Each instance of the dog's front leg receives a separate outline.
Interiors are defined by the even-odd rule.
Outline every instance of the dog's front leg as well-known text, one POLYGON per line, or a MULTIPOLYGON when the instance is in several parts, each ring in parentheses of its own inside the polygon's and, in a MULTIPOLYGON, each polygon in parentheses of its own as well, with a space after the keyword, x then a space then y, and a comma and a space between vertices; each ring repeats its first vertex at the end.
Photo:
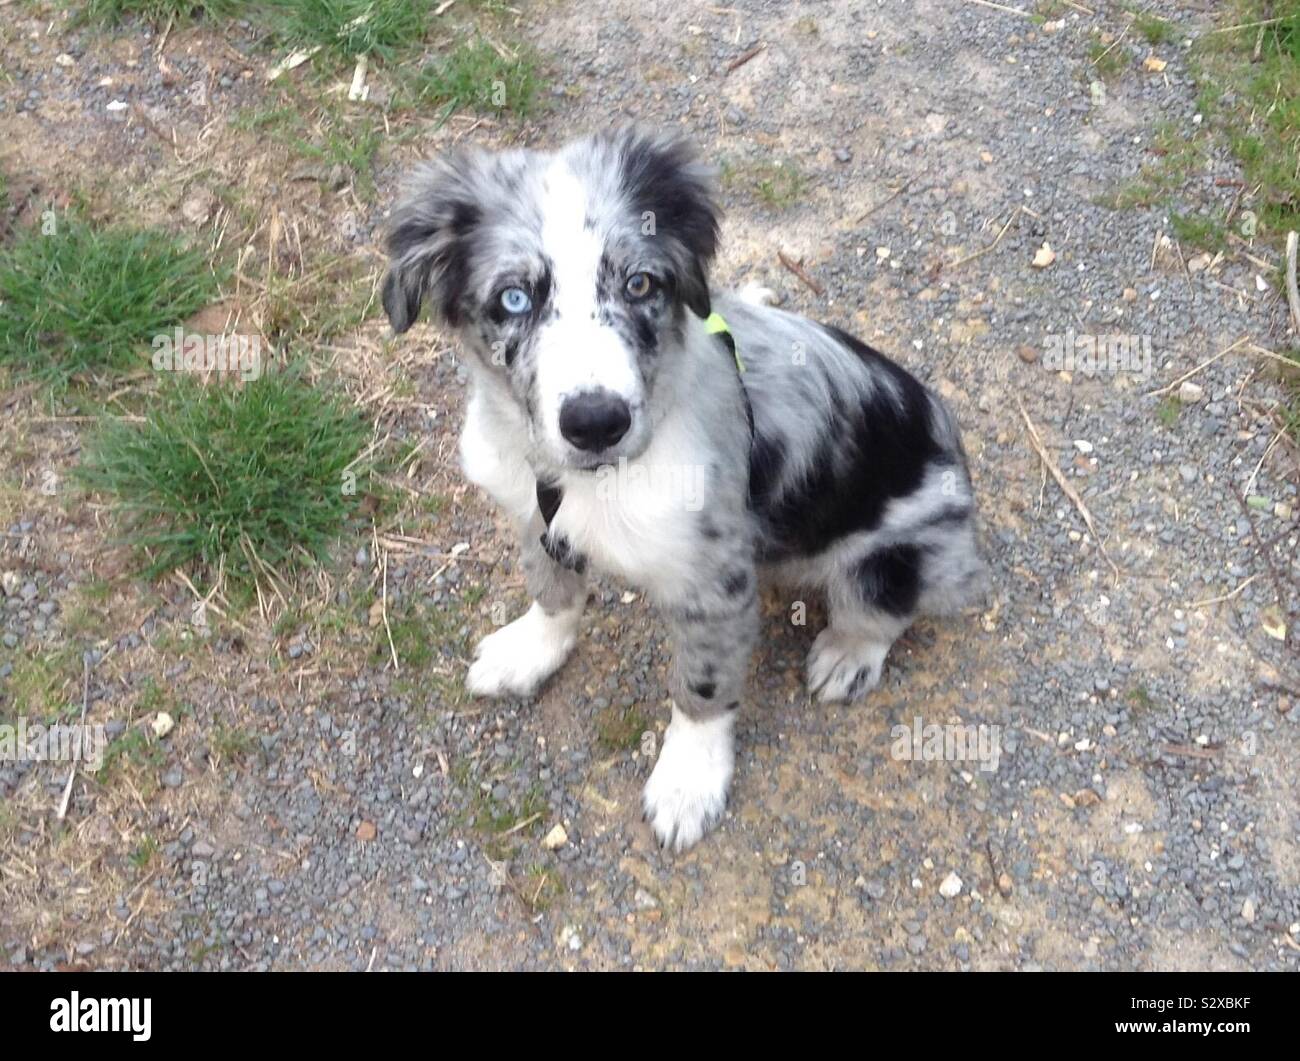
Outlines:
POLYGON ((717 822, 725 808, 734 763, 733 732, 758 626, 757 581, 752 561, 740 562, 733 555, 726 565, 705 575, 688 599, 668 609, 675 654, 671 685, 674 711, 655 767, 643 791, 643 806, 647 819, 663 847, 678 851, 691 847, 717 822))
POLYGON ((565 662, 574 645, 587 594, 584 566, 581 562, 560 563, 541 543, 547 528, 539 512, 534 512, 523 531, 522 560, 532 604, 523 616, 482 639, 477 646, 475 660, 468 673, 465 687, 476 696, 529 696, 565 662))

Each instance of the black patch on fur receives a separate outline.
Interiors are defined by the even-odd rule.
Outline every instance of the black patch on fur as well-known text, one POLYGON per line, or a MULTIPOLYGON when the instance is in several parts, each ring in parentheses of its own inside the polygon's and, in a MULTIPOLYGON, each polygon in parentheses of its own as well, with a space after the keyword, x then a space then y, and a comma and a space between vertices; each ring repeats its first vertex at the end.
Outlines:
POLYGON ((482 210, 467 187, 453 176, 444 174, 444 178, 401 207, 386 242, 391 264, 383 286, 382 301, 394 331, 399 334, 408 330, 417 319, 426 293, 435 296, 441 316, 454 328, 462 322, 461 302, 469 281, 469 270, 465 242, 482 220, 482 210))
POLYGON ((724 592, 730 597, 736 597, 744 594, 750 585, 749 573, 741 568, 727 574, 724 578, 722 585, 724 592))
POLYGON ((691 146, 684 140, 659 138, 631 130, 618 134, 623 185, 638 223, 647 212, 653 216, 654 234, 646 238, 664 242, 675 267, 674 279, 678 296, 697 316, 707 317, 711 310, 706 269, 716 253, 719 236, 719 219, 706 169, 700 165, 691 146))
POLYGON ((566 538, 548 533, 541 536, 540 541, 544 549, 555 563, 580 575, 585 573, 587 566, 587 558, 576 552, 566 538))
POLYGON ((917 546, 899 545, 880 550, 869 555, 860 563, 855 573, 864 603, 898 617, 908 616, 914 612, 920 594, 922 552, 917 546))
POLYGON ((835 392, 835 406, 805 475, 795 487, 776 492, 787 456, 779 439, 757 435, 751 448, 750 502, 765 526, 764 560, 815 555, 850 533, 876 529, 889 502, 917 490, 929 465, 953 463, 931 433, 931 404, 923 386, 904 369, 838 328, 824 326, 833 338, 870 364, 874 375, 893 385, 889 394, 883 382, 864 403, 851 400, 846 392, 835 392))
POLYGON ((548 529, 562 501, 563 495, 562 490, 558 486, 538 480, 536 486, 536 495, 540 511, 548 529))
POLYGON ((705 700, 709 700, 713 698, 716 693, 716 684, 712 682, 706 682, 691 686, 691 692, 705 700))

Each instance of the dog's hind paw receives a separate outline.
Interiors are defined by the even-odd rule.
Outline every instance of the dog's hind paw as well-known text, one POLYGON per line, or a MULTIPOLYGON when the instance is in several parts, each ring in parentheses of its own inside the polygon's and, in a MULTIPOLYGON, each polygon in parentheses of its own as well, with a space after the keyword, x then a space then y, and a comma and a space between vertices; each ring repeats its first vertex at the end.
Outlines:
POLYGON ((574 646, 581 607, 550 615, 535 602, 523 616, 481 640, 476 649, 476 658, 469 670, 465 683, 467 690, 475 696, 529 696, 562 665, 574 646))
POLYGON ((807 683, 809 691, 825 702, 850 701, 864 697, 879 684, 890 644, 866 640, 829 628, 819 634, 809 654, 807 665, 807 683))
POLYGON ((643 807, 645 816, 661 846, 678 853, 694 845, 718 822, 724 812, 734 764, 733 735, 734 713, 698 721, 693 720, 674 705, 673 716, 655 767, 643 791, 643 807))

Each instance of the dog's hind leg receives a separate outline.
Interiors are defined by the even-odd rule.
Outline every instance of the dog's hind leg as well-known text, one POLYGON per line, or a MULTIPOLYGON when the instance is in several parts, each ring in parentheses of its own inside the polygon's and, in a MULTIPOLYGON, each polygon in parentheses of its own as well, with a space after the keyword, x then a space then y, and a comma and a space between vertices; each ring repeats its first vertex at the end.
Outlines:
POLYGON ((923 552, 917 545, 896 545, 869 552, 831 582, 828 597, 830 624, 817 636, 807 661, 808 689, 824 701, 856 700, 864 696, 878 685, 889 648, 914 619, 921 593, 923 552))

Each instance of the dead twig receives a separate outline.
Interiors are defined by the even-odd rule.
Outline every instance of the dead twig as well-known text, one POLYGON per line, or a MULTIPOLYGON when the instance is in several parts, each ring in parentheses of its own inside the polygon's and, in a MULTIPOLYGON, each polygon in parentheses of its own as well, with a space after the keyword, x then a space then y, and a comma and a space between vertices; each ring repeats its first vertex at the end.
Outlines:
MULTIPOLYGON (((88 707, 88 696, 90 665, 88 654, 83 654, 83 702, 78 739, 80 748, 84 751, 85 731, 85 723, 88 707)), ((72 765, 62 795, 57 811, 57 819, 62 822, 66 816, 76 775, 78 758, 74 756, 72 765)))
POLYGON ((1181 757, 1208 760, 1216 759, 1220 749, 1216 747, 1199 747, 1194 745, 1180 744, 1163 744, 1160 749, 1162 753, 1181 757))
POLYGON ((1297 252, 1300 245, 1300 235, 1295 231, 1290 231, 1287 236, 1286 247, 1286 285, 1287 295, 1294 331, 1300 337, 1300 288, 1297 283, 1297 252))
POLYGON ((947 270, 952 270, 970 262, 990 252, 998 246, 1013 222, 1019 214, 1022 208, 1018 206, 1012 213, 994 240, 989 245, 946 266, 947 270))
POLYGON ((400 676, 400 666, 388 618, 387 599, 387 577, 388 555, 386 550, 382 554, 382 575, 383 579, 382 598, 382 617, 390 649, 391 656, 396 674, 400 676))
POLYGON ((855 224, 859 224, 864 220, 896 199, 912 185, 918 179, 917 175, 909 178, 883 200, 867 209, 855 220, 855 224))
POLYGON ((1190 378, 1229 353, 1246 343, 1249 337, 1243 336, 1232 344, 1176 379, 1167 386, 1146 393, 1146 396, 1161 396, 1168 393, 1190 378))
POLYGON ((1042 462, 1058 485, 1078 510, 1087 528, 1097 543, 1101 554, 1118 580, 1121 573, 1119 568, 1109 556, 1091 513, 1078 493, 1065 477, 1045 449, 1037 430, 1018 396, 1016 399, 1019 410, 1028 430, 1032 446, 1042 462))
POLYGON ((732 61, 725 67, 724 74, 729 74, 744 65, 750 61, 767 48, 765 43, 760 43, 732 61))
POLYGON ((777 254, 779 262, 805 284, 811 290, 820 297, 824 296, 824 288, 807 274, 801 266, 782 251, 778 250, 777 254))
POLYGON ((1234 598, 1239 594, 1259 577, 1259 572, 1248 577, 1232 590, 1225 594, 1194 602, 1185 606, 1189 610, 1199 609, 1213 604, 1226 602, 1234 598))
POLYGON ((1015 15, 1024 18, 1034 18, 1034 13, 1014 8, 988 0, 966 0, 966 2, 975 4, 1005 13, 1015 15))

